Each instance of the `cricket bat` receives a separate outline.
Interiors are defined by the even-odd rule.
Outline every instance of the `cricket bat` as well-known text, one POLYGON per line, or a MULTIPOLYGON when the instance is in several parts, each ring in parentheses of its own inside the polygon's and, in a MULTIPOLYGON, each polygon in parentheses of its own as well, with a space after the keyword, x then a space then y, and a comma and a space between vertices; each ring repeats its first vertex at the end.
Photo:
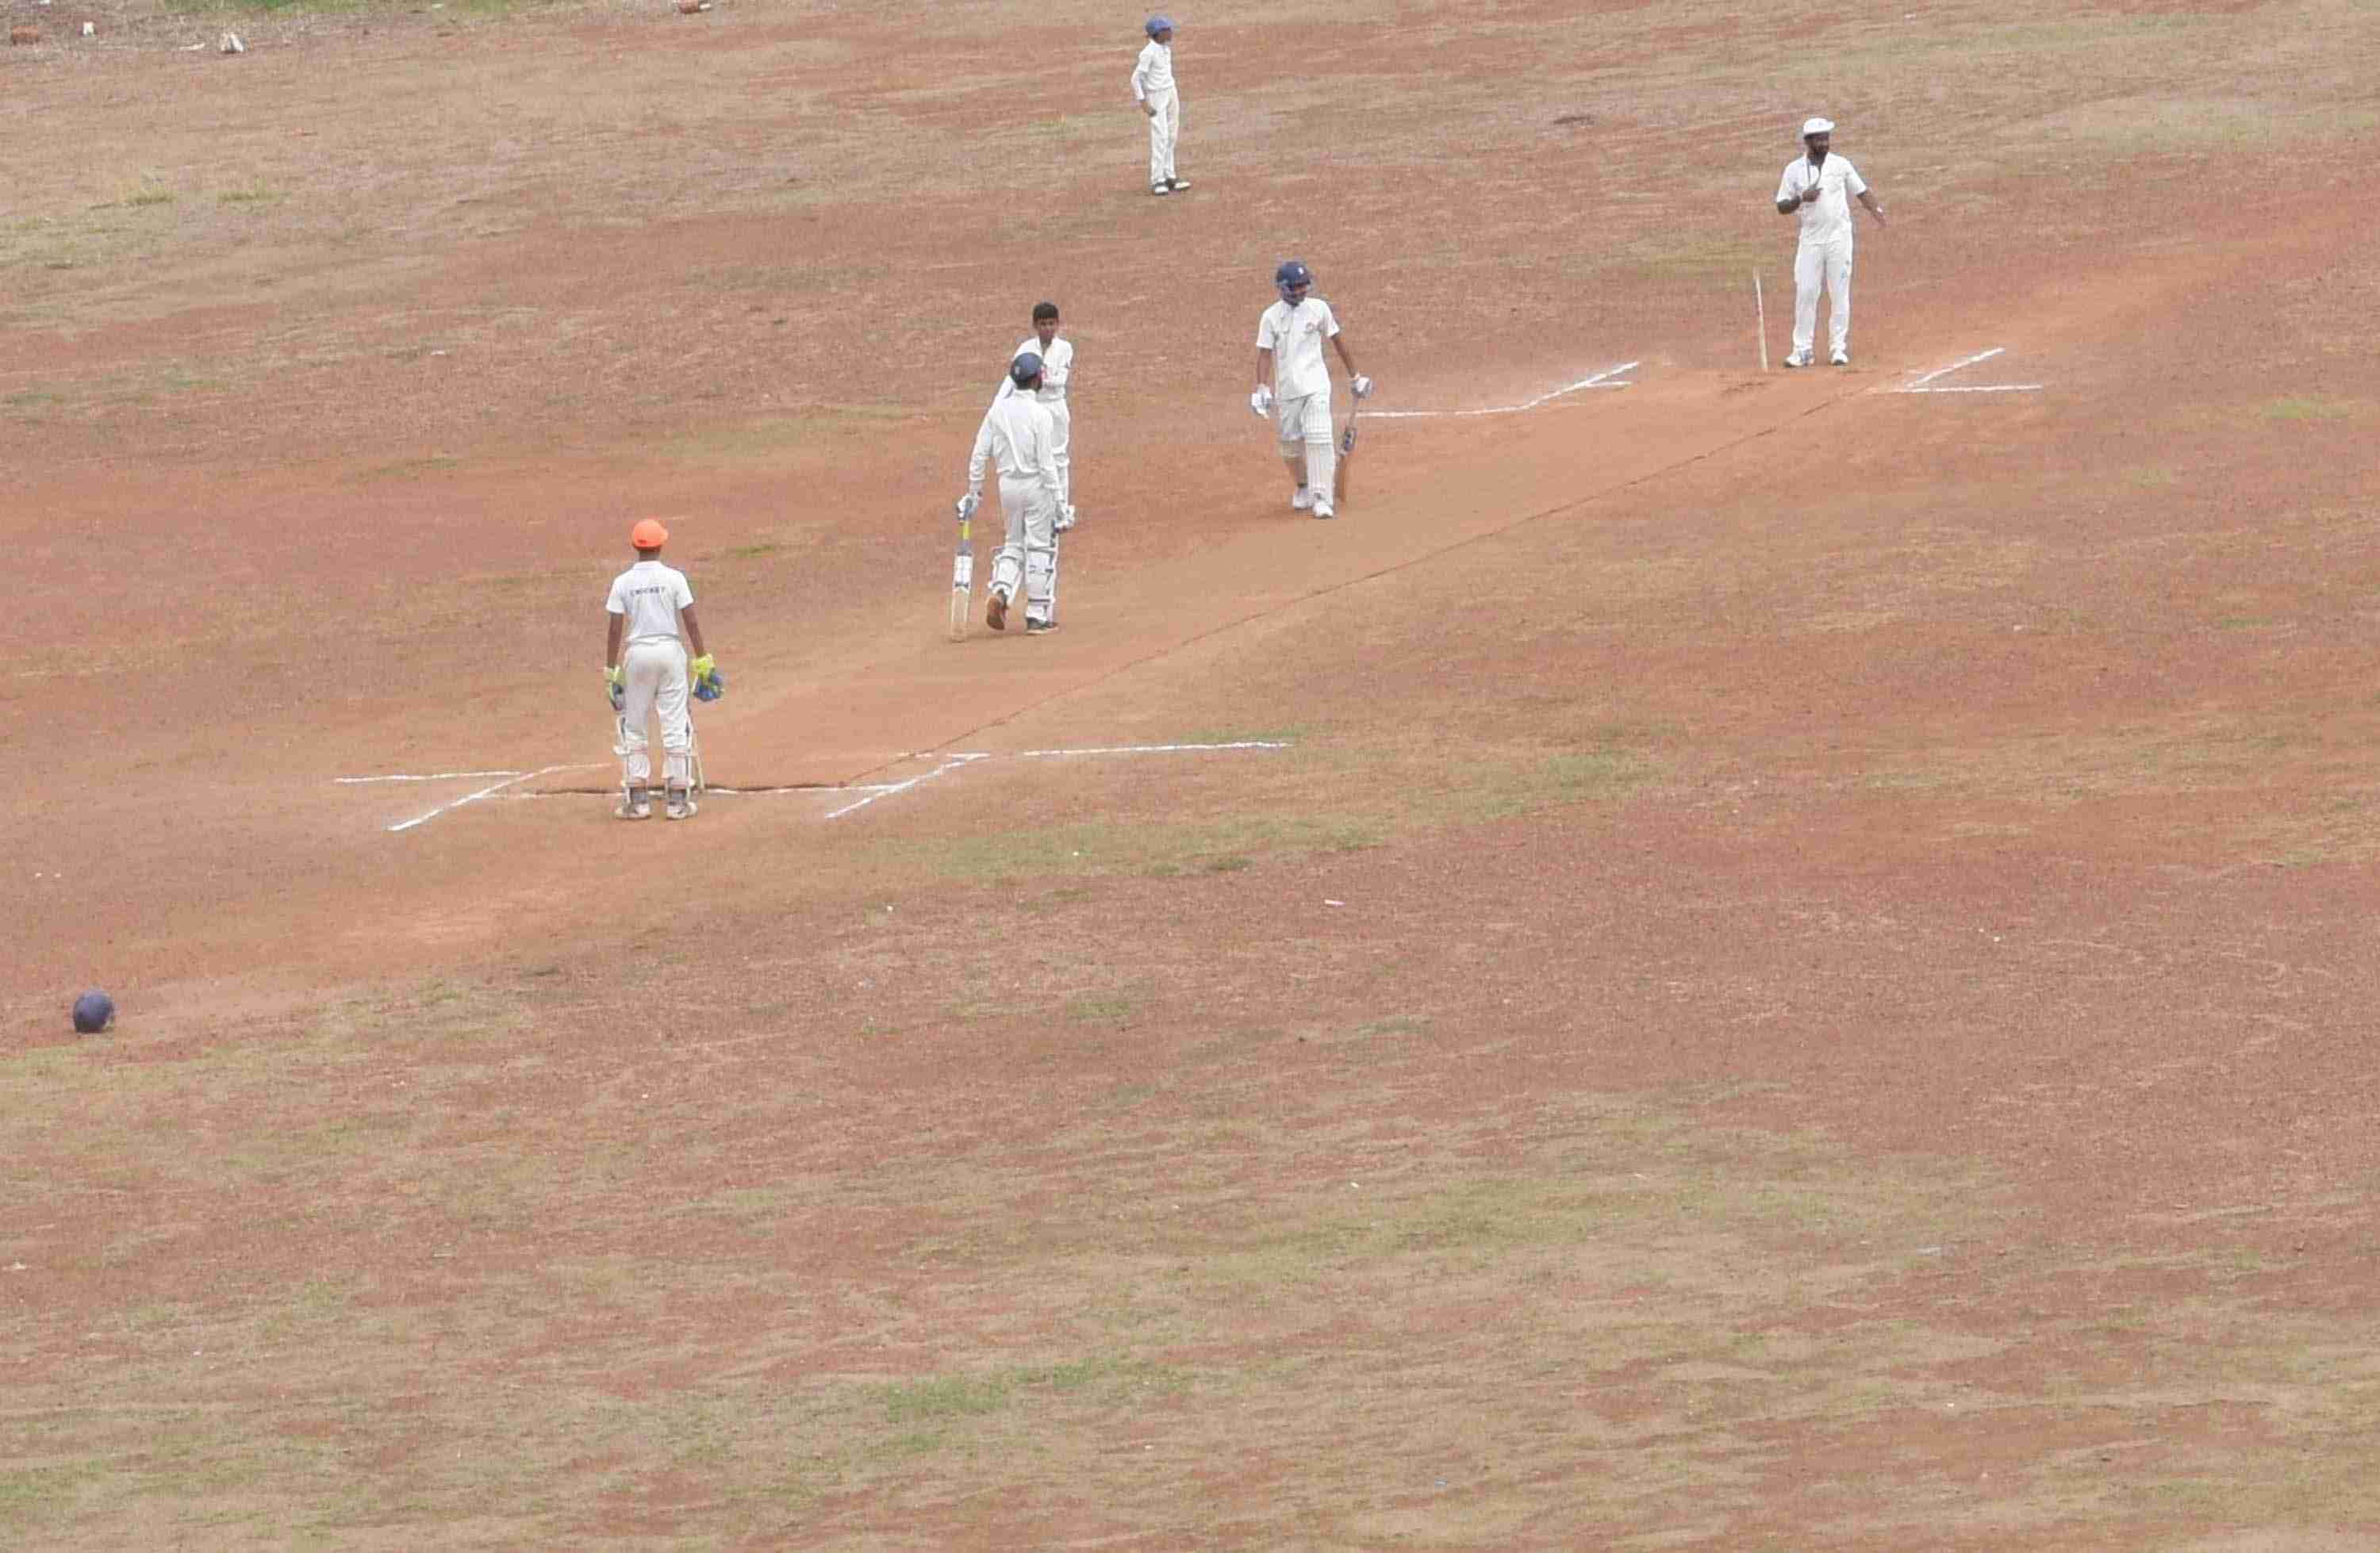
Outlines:
POLYGON ((1334 470, 1332 500, 1334 506, 1344 504, 1351 488, 1349 470, 1357 438, 1357 419, 1360 414, 1362 400, 1354 399, 1351 406, 1350 417, 1341 438, 1339 455, 1334 470))
POLYGON ((959 536, 954 556, 948 630, 949 639, 954 642, 965 640, 967 635, 972 606, 972 587, 973 555, 971 539, 971 514, 962 512, 959 517, 959 536))

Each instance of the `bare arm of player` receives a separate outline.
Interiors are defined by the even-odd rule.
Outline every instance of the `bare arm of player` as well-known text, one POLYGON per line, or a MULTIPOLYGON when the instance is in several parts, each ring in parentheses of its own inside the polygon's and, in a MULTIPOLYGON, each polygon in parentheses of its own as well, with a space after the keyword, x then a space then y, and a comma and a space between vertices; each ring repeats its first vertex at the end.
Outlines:
POLYGON ((1359 375, 1354 362, 1345 342, 1345 334, 1342 333, 1332 336, 1332 343, 1345 369, 1348 377, 1352 380, 1359 375))
POLYGON ((708 656, 701 629, 697 619, 694 606, 690 604, 680 608, 679 614, 696 658, 708 656))
POLYGON ((619 666, 625 619, 624 615, 607 613, 607 638, 605 657, 605 664, 607 671, 619 666))
POLYGON ((1269 389, 1274 376, 1273 353, 1269 348, 1259 346, 1256 353, 1256 376, 1254 387, 1259 390, 1269 389))
POLYGON ((1883 208, 1869 190, 1864 188, 1857 198, 1862 204, 1881 226, 1888 224, 1883 208))

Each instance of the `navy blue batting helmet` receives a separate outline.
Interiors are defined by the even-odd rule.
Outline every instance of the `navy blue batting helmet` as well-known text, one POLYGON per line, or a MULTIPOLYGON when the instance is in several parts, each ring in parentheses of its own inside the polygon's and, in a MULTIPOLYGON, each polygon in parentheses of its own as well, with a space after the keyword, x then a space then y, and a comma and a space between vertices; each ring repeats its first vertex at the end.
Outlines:
POLYGON ((1160 14, 1151 17, 1145 25, 1145 30, 1148 37, 1154 39, 1163 32, 1173 30, 1173 24, 1170 18, 1160 14))
POLYGON ((72 1016, 74 1027, 79 1033, 97 1033, 107 1029, 115 1015, 115 1009, 112 1000, 105 992, 94 989, 84 992, 76 1001, 73 1006, 72 1016))
POLYGON ((1013 361, 1009 370, 1009 377, 1019 387, 1028 386, 1043 373, 1043 361, 1038 354, 1028 351, 1017 356, 1013 361))
POLYGON ((1310 270, 1302 261, 1290 260, 1281 263, 1277 269, 1275 277, 1276 286, 1286 299, 1293 289, 1311 286, 1313 279, 1310 270))

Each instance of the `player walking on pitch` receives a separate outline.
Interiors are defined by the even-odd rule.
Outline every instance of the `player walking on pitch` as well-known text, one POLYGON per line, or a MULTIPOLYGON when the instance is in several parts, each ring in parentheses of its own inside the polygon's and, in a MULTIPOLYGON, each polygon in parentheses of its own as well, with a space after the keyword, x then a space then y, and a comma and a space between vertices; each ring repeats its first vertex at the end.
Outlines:
POLYGON ((1333 344, 1348 374, 1352 394, 1359 400, 1372 394, 1373 382, 1358 372, 1330 305, 1311 294, 1312 273, 1303 262, 1293 259, 1280 265, 1273 279, 1281 297, 1261 314, 1257 333, 1256 382, 1249 406, 1259 418, 1271 417, 1276 422, 1279 451, 1293 479, 1293 510, 1311 510, 1317 519, 1333 518, 1333 479, 1336 455, 1331 419, 1331 382, 1323 342, 1333 344))
POLYGON ((1173 74, 1172 51, 1173 26, 1169 17, 1152 16, 1144 26, 1148 39, 1130 79, 1135 100, 1148 120, 1150 193, 1161 197, 1190 188, 1190 182, 1176 176, 1175 154, 1181 126, 1181 103, 1173 74))
POLYGON ((1003 630, 1021 579, 1026 598, 1026 631, 1032 636, 1056 629, 1053 612, 1057 579, 1056 528, 1062 489, 1053 448, 1055 435, 1050 412, 1037 397, 1043 382, 1043 362, 1038 354, 1027 350, 1012 360, 1008 376, 1015 392, 996 398, 986 413, 970 453, 968 491, 956 505, 963 520, 971 518, 979 503, 988 463, 996 467, 1005 523, 1005 540, 995 557, 985 622, 994 631, 1003 630))
POLYGON ((669 533, 660 521, 649 518, 636 524, 630 535, 638 562, 613 580, 607 601, 606 694, 619 720, 619 753, 624 762, 623 801, 615 811, 622 819, 643 819, 650 816, 650 766, 646 722, 658 709, 665 754, 666 819, 690 819, 698 807, 692 792, 693 731, 688 707, 689 679, 707 683, 706 694, 715 694, 716 664, 705 647, 687 577, 660 559, 669 533), (695 656, 689 663, 686 646, 690 640, 695 656))
POLYGON ((1818 300, 1822 286, 1830 297, 1830 363, 1843 368, 1852 365, 1848 346, 1851 318, 1854 226, 1848 201, 1855 196, 1880 225, 1886 224, 1884 210, 1849 159, 1830 153, 1832 121, 1815 116, 1802 126, 1805 153, 1786 165, 1774 202, 1780 214, 1801 216, 1800 239, 1795 261, 1796 302, 1791 350, 1783 364, 1790 369, 1812 366, 1818 300))
MULTIPOLYGON (((1060 480, 1059 511, 1054 528, 1061 533, 1074 527, 1075 517, 1071 483, 1071 413, 1067 389, 1075 356, 1074 345, 1061 335, 1061 311, 1055 302, 1044 301, 1036 305, 1031 313, 1034 334, 1019 343, 1011 359, 1030 354, 1038 356, 1042 368, 1042 384, 1034 396, 1050 412, 1053 430, 1053 452, 1060 480)), ((1004 372, 994 394, 994 404, 1019 392, 1013 376, 1004 372)))

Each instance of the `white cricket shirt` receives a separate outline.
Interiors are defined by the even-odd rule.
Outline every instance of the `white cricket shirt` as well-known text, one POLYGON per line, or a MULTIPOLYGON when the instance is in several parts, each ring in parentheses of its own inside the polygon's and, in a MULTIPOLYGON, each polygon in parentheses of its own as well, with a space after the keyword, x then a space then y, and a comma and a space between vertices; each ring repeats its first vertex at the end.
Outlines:
MULTIPOLYGON (((1054 338, 1045 350, 1037 335, 1021 342, 1012 354, 1011 360, 1028 352, 1038 355, 1043 363, 1042 386, 1035 396, 1046 405, 1064 400, 1075 348, 1062 335, 1054 338)), ((994 397, 995 403, 1016 393, 1014 381, 1003 373, 994 397)))
POLYGON ((1293 309, 1285 300, 1273 303, 1261 316, 1256 340, 1257 346, 1273 352, 1276 397, 1286 399, 1330 393, 1330 379, 1324 355, 1324 342, 1342 332, 1328 303, 1310 295, 1293 309))
POLYGON ((613 579, 606 604, 607 613, 625 616, 624 639, 626 643, 658 639, 678 639, 682 637, 679 611, 694 602, 688 580, 682 573, 658 560, 641 560, 613 579))
POLYGON ((1151 93, 1173 91, 1174 83, 1170 45, 1160 44, 1152 38, 1139 55, 1132 78, 1132 85, 1135 102, 1144 102, 1151 93))
POLYGON ((1816 186, 1819 198, 1803 204, 1799 212, 1803 242, 1823 242, 1853 235, 1850 200, 1868 189, 1850 159, 1831 152, 1820 168, 1813 170, 1806 154, 1792 161, 1785 168, 1776 198, 1780 202, 1816 186))
POLYGON ((1002 479, 1035 479, 1055 495, 1060 489, 1053 447, 1054 429, 1050 411, 1034 399, 1013 394, 997 398, 986 413, 974 445, 969 465, 969 486, 981 485, 988 461, 995 464, 1002 479))

